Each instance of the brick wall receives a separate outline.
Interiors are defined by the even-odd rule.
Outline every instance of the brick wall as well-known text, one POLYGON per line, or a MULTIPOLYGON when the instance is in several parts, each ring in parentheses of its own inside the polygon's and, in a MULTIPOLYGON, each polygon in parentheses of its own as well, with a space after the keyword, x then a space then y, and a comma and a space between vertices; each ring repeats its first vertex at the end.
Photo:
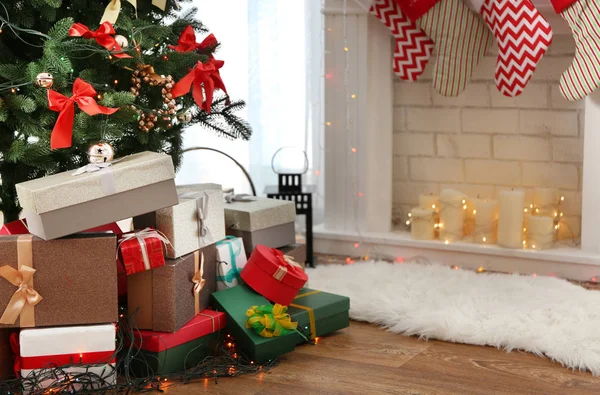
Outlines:
POLYGON ((497 52, 493 51, 482 61, 468 87, 458 98, 446 98, 434 92, 431 82, 431 64, 418 83, 395 82, 394 95, 395 106, 394 119, 394 217, 402 221, 410 208, 417 205, 419 193, 438 193, 445 188, 456 188, 469 196, 496 197, 501 190, 520 187, 528 191, 527 200, 531 199, 533 188, 539 186, 559 188, 567 200, 563 208, 568 226, 560 228, 566 238, 569 227, 577 236, 580 230, 583 141, 583 102, 571 103, 562 98, 558 88, 559 75, 570 65, 574 52, 572 36, 560 35, 555 37, 552 47, 542 60, 532 80, 522 95, 516 98, 508 98, 498 92, 494 83, 494 72, 497 52))

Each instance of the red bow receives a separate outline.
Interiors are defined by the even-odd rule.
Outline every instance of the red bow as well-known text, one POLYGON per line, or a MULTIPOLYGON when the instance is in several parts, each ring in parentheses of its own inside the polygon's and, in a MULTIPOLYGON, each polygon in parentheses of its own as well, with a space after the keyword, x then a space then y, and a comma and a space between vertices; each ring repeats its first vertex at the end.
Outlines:
MULTIPOLYGON (((100 26, 96 31, 92 31, 86 26, 80 23, 73 24, 70 29, 68 35, 74 37, 82 37, 88 39, 94 39, 100 45, 110 51, 122 52, 122 49, 113 36, 116 33, 111 23, 107 21, 100 25, 100 26)), ((125 53, 114 53, 112 55, 118 58, 131 58, 131 56, 125 53)))
POLYGON ((106 114, 114 114, 119 108, 109 108, 98 105, 94 99, 96 92, 92 86, 88 83, 79 78, 74 81, 73 90, 73 95, 69 98, 53 90, 48 90, 48 101, 50 110, 59 112, 58 118, 51 135, 51 149, 72 147, 72 133, 74 118, 74 104, 77 103, 80 109, 89 115, 106 114))
POLYGON ((219 70, 224 65, 223 61, 211 59, 207 64, 200 62, 172 88, 172 93, 173 97, 179 97, 188 93, 190 89, 197 105, 208 113, 210 113, 213 97, 214 89, 219 88, 227 94, 226 89, 220 75, 219 70), (204 93, 207 97, 205 102, 201 85, 204 85, 204 93))
MULTIPOLYGON (((178 40, 178 45, 169 45, 169 49, 170 48, 178 52, 190 52, 196 50, 200 50, 201 52, 207 49, 216 47, 218 44, 216 37, 212 34, 208 35, 201 43, 197 43, 195 33, 193 27, 188 25, 181 34, 178 40)), ((212 54, 210 56, 212 59, 212 54)))

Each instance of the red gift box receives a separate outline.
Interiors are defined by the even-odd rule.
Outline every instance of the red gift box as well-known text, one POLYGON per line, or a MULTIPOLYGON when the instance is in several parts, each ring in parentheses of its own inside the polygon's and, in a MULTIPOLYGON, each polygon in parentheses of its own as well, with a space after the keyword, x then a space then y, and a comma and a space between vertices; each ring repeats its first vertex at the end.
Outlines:
MULTIPOLYGON (((0 228, 0 235, 19 235, 30 234, 29 230, 27 226, 27 222, 24 218, 19 220, 8 223, 4 225, 0 228)), ((111 232, 117 235, 119 235, 123 233, 117 223, 111 223, 105 225, 90 229, 89 229, 81 233, 92 233, 111 232)))
POLYGON ((270 301, 286 306, 292 303, 295 297, 308 280, 307 276, 298 263, 294 262, 291 258, 286 256, 279 250, 267 247, 263 245, 258 245, 252 253, 246 265, 243 269, 240 275, 247 285, 270 301))
POLYGON ((129 275, 164 266, 165 262, 163 244, 170 244, 169 240, 157 231, 149 228, 143 230, 124 234, 118 244, 118 248, 120 256, 120 261, 124 267, 126 274, 129 275))
POLYGON ((223 329, 226 327, 226 318, 224 313, 211 310, 205 309, 196 316, 175 333, 169 333, 144 330, 134 331, 135 345, 141 349, 153 352, 162 352, 189 342, 198 338, 223 329))

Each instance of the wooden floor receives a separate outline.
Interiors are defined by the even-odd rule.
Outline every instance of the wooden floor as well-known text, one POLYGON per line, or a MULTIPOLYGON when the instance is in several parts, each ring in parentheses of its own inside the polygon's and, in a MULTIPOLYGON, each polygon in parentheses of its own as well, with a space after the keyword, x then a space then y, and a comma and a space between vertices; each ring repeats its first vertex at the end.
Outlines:
POLYGON ((473 394, 491 395, 496 394, 600 394, 600 379, 588 373, 573 372, 547 359, 520 352, 507 353, 493 348, 432 341, 425 341, 390 333, 369 324, 352 322, 350 327, 329 337, 321 338, 317 346, 305 345, 297 347, 296 351, 283 357, 279 366, 267 373, 219 380, 217 385, 212 380, 171 387, 166 392, 170 394, 194 394, 199 393, 243 395, 248 394, 274 395, 311 394, 473 394))

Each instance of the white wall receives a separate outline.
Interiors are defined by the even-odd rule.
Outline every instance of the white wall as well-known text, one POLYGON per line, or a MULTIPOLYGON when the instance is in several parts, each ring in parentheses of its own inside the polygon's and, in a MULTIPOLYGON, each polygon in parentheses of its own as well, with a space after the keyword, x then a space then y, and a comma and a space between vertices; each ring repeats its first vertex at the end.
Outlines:
POLYGON ((574 44, 571 35, 556 35, 550 50, 542 60, 532 81, 519 98, 507 98, 498 92, 494 83, 494 72, 497 51, 493 51, 483 59, 466 91, 457 98, 446 98, 434 92, 431 83, 431 72, 434 58, 419 82, 410 84, 396 80, 394 92, 394 184, 393 199, 394 219, 402 223, 409 207, 417 205, 419 193, 438 193, 445 188, 456 188, 471 196, 493 197, 505 188, 522 187, 528 191, 529 199, 534 186, 559 187, 566 199, 564 209, 566 226, 561 227, 562 237, 569 237, 568 228, 578 235, 581 224, 581 200, 583 145, 583 102, 571 103, 562 98, 557 86, 560 76, 573 60, 574 44))

